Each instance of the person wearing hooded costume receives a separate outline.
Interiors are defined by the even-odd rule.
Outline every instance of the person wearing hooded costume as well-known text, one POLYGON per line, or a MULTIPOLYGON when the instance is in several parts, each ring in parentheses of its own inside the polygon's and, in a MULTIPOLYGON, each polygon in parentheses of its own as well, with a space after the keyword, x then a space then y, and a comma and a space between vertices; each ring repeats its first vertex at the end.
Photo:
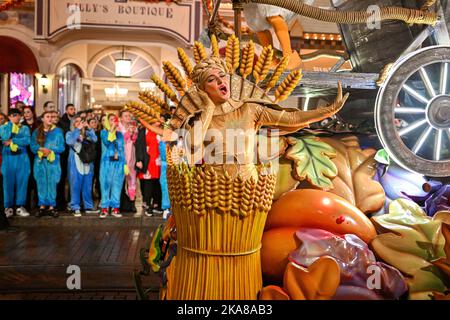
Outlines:
POLYGON ((113 209, 111 214, 115 217, 121 217, 119 210, 121 193, 124 180, 128 170, 125 158, 124 136, 121 132, 117 131, 118 125, 118 118, 115 114, 110 114, 105 117, 104 124, 104 128, 100 133, 102 148, 102 153, 100 165, 101 206, 102 210, 99 218, 106 218, 109 208, 113 209))
POLYGON ((19 207, 16 212, 19 216, 29 216, 29 214, 25 209, 28 181, 30 173, 30 163, 26 148, 30 143, 30 132, 28 127, 20 124, 21 111, 17 109, 10 109, 9 114, 9 121, 0 128, 0 139, 3 145, 2 152, 2 162, 1 169, 3 177, 3 189, 5 213, 7 217, 13 216, 13 206, 19 207))
POLYGON ((81 151, 83 143, 97 143, 97 137, 94 131, 88 127, 88 123, 82 120, 81 116, 75 116, 72 122, 72 130, 66 133, 66 142, 70 147, 68 166, 71 200, 70 206, 73 215, 77 217, 81 216, 81 203, 80 196, 82 197, 85 213, 98 213, 98 211, 94 210, 94 205, 92 197, 92 191, 94 171, 94 161, 90 163, 85 163, 81 161, 79 154, 81 151))
MULTIPOLYGON (((159 181, 161 188, 161 208, 163 211, 163 218, 166 219, 169 213, 170 205, 170 201, 168 188, 167 177, 167 156, 166 152, 167 144, 162 138, 163 137, 158 136, 159 143, 158 147, 159 149, 159 153, 161 164, 161 172, 159 181)), ((161 118, 161 123, 165 124, 170 118, 164 115, 161 118)))
POLYGON ((137 138, 137 125, 130 112, 126 110, 121 110, 119 113, 120 120, 118 129, 124 136, 125 159, 130 172, 125 179, 121 195, 121 211, 136 212, 135 202, 136 194, 137 179, 135 167, 136 158, 135 157, 135 145, 137 138))
POLYGON ((38 196, 38 204, 40 208, 37 214, 38 218, 44 214, 45 207, 49 207, 49 214, 55 217, 59 217, 55 208, 56 204, 57 188, 58 183, 61 177, 60 154, 64 152, 65 148, 64 134, 62 129, 55 126, 52 122, 52 112, 45 112, 42 116, 42 124, 32 134, 30 147, 32 152, 37 155, 34 161, 34 176, 37 182, 38 196))

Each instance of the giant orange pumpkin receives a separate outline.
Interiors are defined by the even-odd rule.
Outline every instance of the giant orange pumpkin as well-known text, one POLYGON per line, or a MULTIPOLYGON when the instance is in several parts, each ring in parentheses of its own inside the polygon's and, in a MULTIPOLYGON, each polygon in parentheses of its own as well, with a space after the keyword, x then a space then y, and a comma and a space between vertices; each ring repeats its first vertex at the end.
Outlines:
POLYGON ((371 221, 357 208, 341 197, 321 190, 303 189, 288 192, 273 204, 271 211, 269 212, 262 240, 262 248, 261 252, 262 270, 267 281, 282 282, 284 271, 288 263, 288 255, 300 245, 294 233, 300 228, 319 228, 337 234, 354 234, 367 243, 376 236, 375 228, 371 221))

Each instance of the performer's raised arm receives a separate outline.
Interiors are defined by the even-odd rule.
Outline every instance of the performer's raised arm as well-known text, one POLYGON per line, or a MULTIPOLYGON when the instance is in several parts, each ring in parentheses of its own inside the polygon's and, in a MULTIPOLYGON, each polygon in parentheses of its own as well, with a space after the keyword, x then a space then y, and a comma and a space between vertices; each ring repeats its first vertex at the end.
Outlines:
POLYGON ((258 110, 259 114, 257 120, 259 126, 281 127, 294 130, 298 130, 307 126, 312 123, 320 121, 333 115, 341 109, 345 103, 349 95, 348 92, 344 97, 342 94, 342 88, 340 83, 338 83, 338 93, 333 103, 326 107, 318 109, 306 111, 300 110, 296 111, 278 110, 262 106, 258 106, 258 110))

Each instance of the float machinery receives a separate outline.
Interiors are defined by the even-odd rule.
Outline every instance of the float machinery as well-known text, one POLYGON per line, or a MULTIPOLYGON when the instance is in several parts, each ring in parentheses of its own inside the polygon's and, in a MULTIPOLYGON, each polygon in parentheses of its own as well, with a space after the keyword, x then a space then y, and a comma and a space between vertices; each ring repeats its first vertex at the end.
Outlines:
MULTIPOLYGON (((243 4, 251 2, 275 5, 286 8, 308 17, 337 23, 341 34, 348 58, 352 66, 352 71, 336 72, 347 59, 343 58, 328 72, 305 72, 302 80, 292 95, 303 97, 327 96, 333 91, 338 81, 351 93, 349 101, 341 113, 344 118, 348 115, 348 121, 357 121, 373 117, 378 138, 393 160, 404 168, 432 177, 450 177, 450 87, 449 83, 450 63, 450 41, 448 29, 450 22, 450 7, 446 1, 384 0, 330 0, 333 11, 309 6, 297 0, 235 0, 233 4, 236 26, 240 26, 240 14, 243 4), (374 25, 376 17, 380 17, 379 25, 374 25)), ((241 28, 235 27, 238 37, 241 28)))

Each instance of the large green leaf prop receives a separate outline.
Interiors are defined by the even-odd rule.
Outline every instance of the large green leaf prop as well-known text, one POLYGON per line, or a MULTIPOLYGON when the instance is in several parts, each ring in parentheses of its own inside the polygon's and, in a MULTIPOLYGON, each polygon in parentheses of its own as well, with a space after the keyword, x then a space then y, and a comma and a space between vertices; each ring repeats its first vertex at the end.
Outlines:
POLYGON ((428 217, 422 209, 415 203, 406 199, 399 199, 392 202, 389 207, 389 214, 371 218, 380 234, 373 239, 370 245, 374 252, 384 261, 400 270, 407 278, 411 299, 430 299, 433 291, 440 292, 445 291, 445 275, 431 262, 445 256, 444 249, 445 240, 441 231, 442 222, 450 223, 450 212, 439 212, 432 218, 428 217))
POLYGON ((285 155, 286 158, 294 161, 295 166, 294 175, 299 181, 306 180, 312 185, 323 190, 328 190, 333 188, 333 184, 331 180, 333 178, 338 174, 336 165, 329 159, 336 156, 336 150, 328 144, 321 141, 318 138, 310 136, 310 137, 299 138, 289 137, 286 139, 291 146, 287 151, 285 155))

